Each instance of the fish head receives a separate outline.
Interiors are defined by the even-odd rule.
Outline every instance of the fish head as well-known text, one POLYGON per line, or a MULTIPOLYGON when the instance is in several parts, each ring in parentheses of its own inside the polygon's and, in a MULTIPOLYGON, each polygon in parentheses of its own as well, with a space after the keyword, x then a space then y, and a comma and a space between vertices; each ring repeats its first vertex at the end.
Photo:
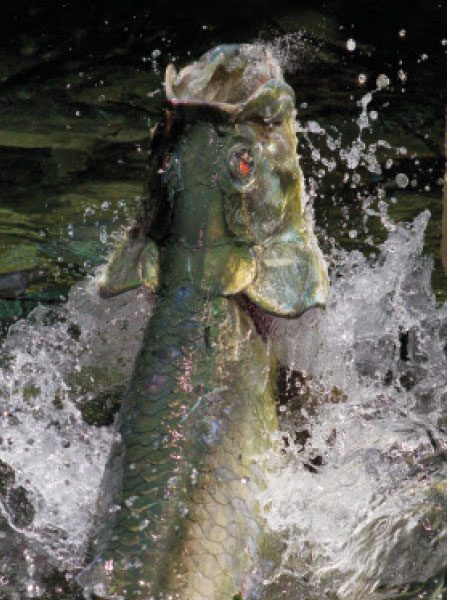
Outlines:
MULTIPOLYGON (((148 199, 138 226, 140 243, 158 245, 158 269, 145 269, 157 274, 159 281, 170 271, 172 279, 188 281, 209 295, 244 295, 261 309, 279 316, 296 316, 313 306, 324 306, 328 295, 327 268, 313 231, 312 217, 305 201, 303 178, 297 154, 295 97, 292 89, 284 80, 280 66, 267 47, 257 44, 219 46, 177 73, 173 64, 167 67, 165 79, 167 106, 153 136, 148 187, 148 199)), ((146 256, 156 256, 155 252, 147 251, 146 256)))
MULTIPOLYGON (((252 259, 252 268, 247 267, 248 277, 240 277, 222 293, 231 294, 243 293, 261 309, 279 316, 296 316, 313 306, 324 306, 328 296, 328 279, 326 265, 314 234, 312 217, 305 201, 303 177, 297 156, 296 117, 294 92, 284 80, 279 64, 265 46, 244 44, 220 46, 204 55, 200 60, 177 73, 172 64, 167 68, 165 84, 167 99, 176 117, 186 124, 175 162, 177 169, 175 213, 183 209, 187 192, 193 200, 181 219, 175 218, 175 237, 184 227, 189 239, 182 238, 183 243, 198 244, 200 234, 206 251, 222 243, 240 250, 245 247, 252 259), (195 214, 194 204, 199 208, 204 220, 197 217, 189 222, 189 214, 195 214)), ((224 265, 217 264, 216 277, 225 271, 224 265)), ((203 272, 202 277, 208 279, 209 273, 203 272)))

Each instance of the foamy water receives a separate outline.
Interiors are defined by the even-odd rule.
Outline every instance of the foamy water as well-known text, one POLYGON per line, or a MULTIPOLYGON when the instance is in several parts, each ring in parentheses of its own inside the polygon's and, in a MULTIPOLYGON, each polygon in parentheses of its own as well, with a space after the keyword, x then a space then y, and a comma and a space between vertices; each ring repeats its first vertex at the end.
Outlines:
POLYGON ((281 565, 274 574, 271 582, 284 581, 276 589, 278 593, 291 590, 293 598, 318 585, 318 598, 325 593, 347 599, 369 598, 371 592, 382 585, 394 590, 411 581, 425 581, 446 565, 445 520, 445 461, 441 460, 447 444, 442 430, 445 425, 446 380, 445 335, 446 308, 436 305, 430 286, 431 261, 421 257, 424 230, 430 215, 423 213, 409 226, 398 225, 382 247, 380 257, 371 265, 357 252, 342 255, 340 268, 333 274, 329 307, 319 327, 314 323, 314 331, 321 334, 317 354, 312 362, 301 331, 290 340, 284 354, 293 368, 311 374, 313 378, 299 387, 297 397, 288 404, 281 422, 292 441, 285 456, 274 458, 274 471, 268 475, 268 485, 261 502, 266 506, 269 528, 285 535, 286 547, 281 565), (296 432, 308 433, 304 446, 294 444, 296 432))

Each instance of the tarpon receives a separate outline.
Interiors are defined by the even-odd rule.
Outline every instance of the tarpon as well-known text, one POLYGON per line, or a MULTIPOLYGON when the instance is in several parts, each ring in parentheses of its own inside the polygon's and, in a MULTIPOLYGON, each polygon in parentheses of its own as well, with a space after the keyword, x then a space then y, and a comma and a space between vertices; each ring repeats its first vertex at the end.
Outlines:
POLYGON ((259 45, 222 45, 208 52, 201 59, 177 73, 173 65, 168 66, 165 78, 167 105, 152 138, 149 181, 139 217, 112 254, 99 292, 106 297, 143 284, 155 290, 157 298, 118 417, 113 445, 104 476, 90 564, 78 579, 83 587, 96 598, 210 600, 258 598, 263 574, 271 567, 270 539, 264 534, 264 516, 256 495, 263 486, 266 454, 276 444, 275 357, 266 336, 271 316, 294 318, 313 306, 324 306, 329 292, 326 266, 315 237, 303 194, 303 180, 296 151, 295 101, 293 90, 284 80, 280 66, 267 48, 259 45))

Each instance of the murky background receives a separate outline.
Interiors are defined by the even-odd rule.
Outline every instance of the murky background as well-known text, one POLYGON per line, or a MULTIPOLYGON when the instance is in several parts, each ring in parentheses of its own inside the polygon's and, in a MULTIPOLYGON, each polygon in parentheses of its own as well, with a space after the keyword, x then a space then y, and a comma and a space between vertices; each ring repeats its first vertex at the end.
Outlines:
POLYGON ((445 5, 436 1, 376 2, 299 3, 298 9, 228 2, 214 11, 167 10, 166 3, 129 3, 126 7, 105 1, 84 9, 72 2, 19 2, 5 9, 0 46, 0 322, 2 341, 0 352, 0 599, 69 598, 76 588, 73 578, 82 562, 98 488, 111 437, 111 426, 153 299, 139 290, 108 301, 97 298, 93 279, 115 237, 132 219, 146 173, 149 128, 156 123, 163 98, 161 84, 165 66, 173 60, 179 68, 219 43, 259 41, 270 45, 284 67, 287 81, 296 91, 300 158, 316 222, 316 232, 330 264, 332 295, 326 317, 320 325, 279 327, 277 342, 289 368, 280 373, 283 455, 274 457, 264 498, 269 527, 285 545, 267 586, 267 598, 323 599, 444 598, 445 547, 445 418, 446 284, 440 253, 445 153, 446 54, 445 5))

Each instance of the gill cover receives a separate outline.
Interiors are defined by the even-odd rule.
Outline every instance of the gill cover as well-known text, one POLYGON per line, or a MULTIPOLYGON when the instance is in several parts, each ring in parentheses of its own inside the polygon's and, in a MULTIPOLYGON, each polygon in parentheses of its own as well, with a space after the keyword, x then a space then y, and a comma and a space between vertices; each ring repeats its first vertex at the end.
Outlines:
POLYGON ((328 295, 327 269, 313 232, 312 220, 304 201, 303 180, 296 152, 296 139, 294 93, 284 80, 280 66, 268 49, 260 45, 221 45, 177 73, 172 64, 166 69, 165 86, 168 108, 153 137, 148 188, 149 201, 144 201, 134 240, 128 236, 113 256, 103 283, 103 290, 121 287, 112 281, 121 281, 125 290, 124 263, 134 266, 128 270, 130 281, 137 282, 143 271, 152 272, 146 283, 154 288, 158 278, 158 262, 163 254, 181 265, 180 276, 191 277, 193 283, 208 293, 228 295, 242 292, 263 309, 281 316, 296 316, 311 306, 325 305, 328 295), (161 251, 156 253, 155 241, 161 251))

